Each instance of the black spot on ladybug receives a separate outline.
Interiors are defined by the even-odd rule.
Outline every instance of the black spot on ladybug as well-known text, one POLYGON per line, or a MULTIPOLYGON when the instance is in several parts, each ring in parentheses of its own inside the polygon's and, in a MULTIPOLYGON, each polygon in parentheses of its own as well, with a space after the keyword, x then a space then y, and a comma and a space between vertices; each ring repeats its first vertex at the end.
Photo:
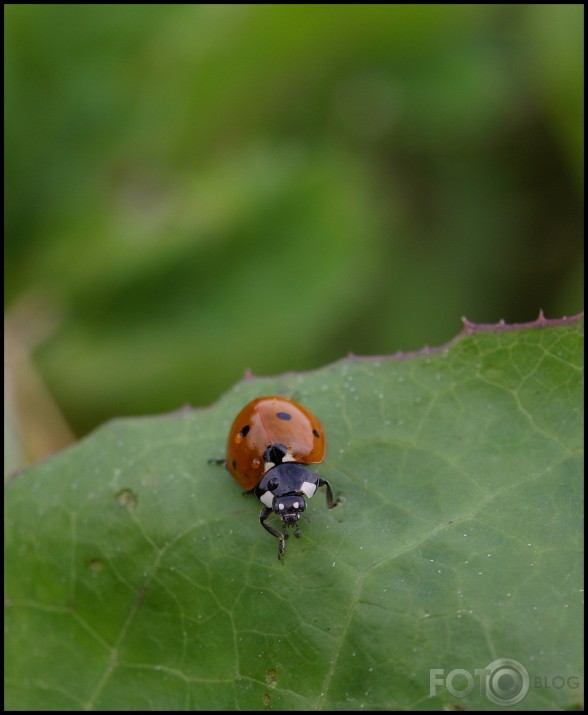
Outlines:
POLYGON ((312 430, 314 436, 317 438, 320 438, 320 436, 319 432, 315 429, 312 430))
POLYGON ((232 466, 233 470, 236 470, 237 469, 237 465, 236 460, 233 460, 232 462, 232 466))
POLYGON ((292 415, 286 412, 279 412, 275 415, 281 420, 288 421, 292 419, 292 415))
POLYGON ((246 437, 246 436, 250 430, 250 425, 245 425, 241 430, 239 433, 239 434, 242 438, 246 437))

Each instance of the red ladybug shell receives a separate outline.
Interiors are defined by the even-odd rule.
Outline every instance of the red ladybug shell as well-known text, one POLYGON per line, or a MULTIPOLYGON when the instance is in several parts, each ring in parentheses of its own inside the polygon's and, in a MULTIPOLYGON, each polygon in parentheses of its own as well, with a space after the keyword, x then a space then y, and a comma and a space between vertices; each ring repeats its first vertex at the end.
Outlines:
POLYGON ((260 397, 248 403, 237 416, 231 428, 227 442, 226 465, 233 477, 244 489, 249 490, 257 486, 266 471, 274 465, 264 459, 264 452, 273 445, 282 445, 286 447, 287 453, 283 460, 304 464, 320 463, 324 458, 326 447, 326 439, 323 427, 318 419, 304 407, 291 400, 281 397, 260 397))

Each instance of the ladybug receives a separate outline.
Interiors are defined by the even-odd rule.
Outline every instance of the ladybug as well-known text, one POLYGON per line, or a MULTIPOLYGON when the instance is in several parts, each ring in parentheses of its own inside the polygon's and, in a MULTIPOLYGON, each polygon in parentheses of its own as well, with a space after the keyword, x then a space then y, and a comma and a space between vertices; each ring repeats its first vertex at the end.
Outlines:
POLYGON ((326 449, 326 439, 324 430, 319 420, 306 408, 287 398, 274 396, 257 398, 246 405, 236 417, 228 435, 225 465, 236 481, 249 493, 255 494, 263 506, 259 518, 261 525, 272 535, 279 539, 278 560, 282 557, 285 547, 285 541, 290 535, 286 528, 295 527, 295 537, 300 538, 299 524, 300 516, 306 509, 306 498, 310 499, 319 487, 325 486, 327 503, 329 510, 336 505, 329 482, 308 469, 305 465, 323 462, 326 449), (284 528, 282 533, 265 520, 274 513, 280 517, 284 528))

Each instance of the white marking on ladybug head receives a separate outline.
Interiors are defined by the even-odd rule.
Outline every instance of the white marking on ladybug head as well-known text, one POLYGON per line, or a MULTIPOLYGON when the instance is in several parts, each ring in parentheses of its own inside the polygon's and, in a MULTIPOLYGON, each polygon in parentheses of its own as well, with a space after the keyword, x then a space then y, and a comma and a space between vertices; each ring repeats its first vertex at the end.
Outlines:
POLYGON ((286 508, 285 507, 283 503, 279 503, 278 506, 279 510, 282 511, 286 508))
POLYGON ((272 508, 273 504, 274 494, 270 491, 266 491, 259 499, 263 504, 269 508, 272 508))
POLYGON ((300 503, 298 502, 294 502, 293 504, 293 508, 295 509, 299 509, 300 505, 300 503))
POLYGON ((316 491, 317 485, 311 482, 304 481, 300 488, 300 489, 310 500, 316 491))
POLYGON ((282 459, 282 462, 294 462, 296 461, 290 450, 288 450, 282 459))
POLYGON ((275 466, 275 463, 267 461, 264 464, 264 473, 265 473, 275 466))

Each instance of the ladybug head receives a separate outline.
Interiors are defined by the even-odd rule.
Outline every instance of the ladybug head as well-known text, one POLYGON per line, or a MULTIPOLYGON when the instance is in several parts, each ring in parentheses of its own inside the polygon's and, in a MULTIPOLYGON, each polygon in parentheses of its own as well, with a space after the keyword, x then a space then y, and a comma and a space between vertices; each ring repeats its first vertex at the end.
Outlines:
POLYGON ((273 511, 281 517, 282 521, 286 526, 295 524, 300 519, 300 515, 306 508, 306 503, 304 497, 300 495, 286 495, 274 498, 272 507, 273 511))

